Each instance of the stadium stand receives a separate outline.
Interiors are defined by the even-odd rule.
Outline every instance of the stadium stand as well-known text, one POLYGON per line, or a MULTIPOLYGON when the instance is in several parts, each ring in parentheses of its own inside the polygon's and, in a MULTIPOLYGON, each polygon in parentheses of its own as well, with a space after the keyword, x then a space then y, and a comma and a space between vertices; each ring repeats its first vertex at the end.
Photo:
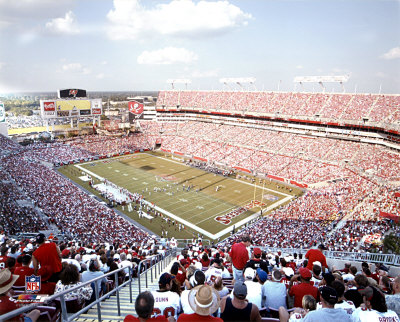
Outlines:
MULTIPOLYGON (((19 232, 37 232, 43 230, 58 230, 65 240, 56 240, 66 262, 78 264, 82 273, 90 264, 90 260, 100 260, 99 269, 105 273, 130 264, 140 275, 139 263, 149 257, 166 251, 166 247, 158 245, 154 237, 89 196, 53 169, 53 165, 79 162, 133 152, 142 149, 153 149, 159 141, 163 150, 203 161, 208 166, 242 170, 265 177, 281 179, 288 183, 309 185, 303 195, 250 224, 216 245, 207 248, 200 243, 189 243, 178 259, 189 273, 205 253, 219 265, 220 260, 227 270, 231 270, 229 251, 233 244, 241 241, 244 236, 251 235, 254 245, 261 245, 264 251, 262 257, 268 261, 268 279, 272 280, 272 270, 277 269, 285 276, 288 266, 294 270, 292 275, 278 281, 287 284, 294 273, 301 273, 302 260, 294 261, 292 252, 274 251, 278 249, 306 250, 322 242, 328 251, 351 252, 358 254, 371 251, 382 252, 383 246, 374 242, 390 232, 400 234, 400 228, 393 222, 400 216, 399 195, 399 152, 377 143, 381 138, 367 142, 356 140, 358 134, 341 133, 346 139, 311 135, 313 130, 300 132, 284 129, 283 125, 273 125, 253 120, 233 122, 230 118, 226 122, 203 120, 189 116, 183 121, 142 121, 140 132, 118 137, 94 135, 62 140, 49 144, 36 143, 27 147, 23 147, 0 135, 0 223, 2 227, 1 240, 9 249, 16 248, 19 254, 33 252, 35 240, 7 238, 19 232), (125 253, 128 264, 121 259, 125 253)), ((390 95, 252 92, 160 91, 157 103, 158 110, 235 113, 270 114, 291 117, 319 117, 331 120, 382 123, 386 129, 396 127, 400 118, 400 96, 390 95)), ((369 279, 364 287, 373 293, 376 287, 392 296, 398 294, 395 276, 390 276, 394 290, 388 288, 384 277, 388 277, 387 269, 377 265, 376 274, 369 267, 358 272, 369 279)), ((363 280, 353 284, 344 279, 347 289, 361 288, 363 280)), ((263 284, 266 280, 261 272, 254 273, 256 283, 263 284)), ((235 289, 230 277, 226 282, 230 289, 235 289)), ((260 307, 261 311, 268 316, 269 309, 260 307)), ((181 287, 175 285, 175 292, 180 293, 181 287)), ((330 264, 330 272, 339 272, 330 264)), ((7 262, 8 269, 13 269, 13 264, 7 262)), ((213 263, 205 272, 211 269, 216 268, 213 263)), ((185 287, 191 288, 189 278, 185 287)), ((106 283, 116 285, 115 279, 106 283)), ((382 314, 377 307, 370 308, 382 314)))

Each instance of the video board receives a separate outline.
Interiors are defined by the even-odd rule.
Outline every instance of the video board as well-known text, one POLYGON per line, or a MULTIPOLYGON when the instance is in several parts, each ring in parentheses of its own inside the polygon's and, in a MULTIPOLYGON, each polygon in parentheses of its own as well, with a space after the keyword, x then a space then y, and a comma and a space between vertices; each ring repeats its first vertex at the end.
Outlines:
POLYGON ((40 103, 41 110, 41 114, 43 118, 56 118, 94 116, 102 114, 102 99, 88 99, 84 100, 76 99, 67 100, 61 99, 56 99, 54 100, 41 100, 40 103))

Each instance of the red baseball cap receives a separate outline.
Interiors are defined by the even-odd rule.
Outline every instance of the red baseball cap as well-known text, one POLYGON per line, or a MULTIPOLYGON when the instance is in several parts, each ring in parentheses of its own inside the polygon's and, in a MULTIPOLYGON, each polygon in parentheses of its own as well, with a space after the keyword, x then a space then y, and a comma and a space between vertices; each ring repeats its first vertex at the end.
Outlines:
POLYGON ((257 247, 253 249, 254 256, 255 255, 261 255, 262 252, 260 248, 257 247))
POLYGON ((303 267, 299 269, 300 276, 305 279, 310 279, 312 276, 311 271, 308 269, 303 267))

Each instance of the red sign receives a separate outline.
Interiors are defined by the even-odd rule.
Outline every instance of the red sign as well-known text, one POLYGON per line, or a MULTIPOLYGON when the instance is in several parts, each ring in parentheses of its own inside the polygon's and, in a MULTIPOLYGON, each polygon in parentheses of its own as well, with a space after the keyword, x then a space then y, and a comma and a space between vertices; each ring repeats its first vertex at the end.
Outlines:
POLYGON ((396 222, 396 223, 399 222, 400 218, 400 216, 398 216, 394 214, 381 211, 380 212, 380 217, 382 217, 390 219, 396 222))
POLYGON ((102 108, 92 108, 92 114, 95 115, 101 115, 102 110, 100 109, 102 108))
POLYGON ((55 111, 55 109, 56 105, 54 101, 51 101, 47 102, 43 102, 44 110, 45 111, 55 111))
POLYGON ((144 105, 136 101, 130 101, 129 103, 128 101, 129 112, 139 115, 143 113, 144 109, 144 105))

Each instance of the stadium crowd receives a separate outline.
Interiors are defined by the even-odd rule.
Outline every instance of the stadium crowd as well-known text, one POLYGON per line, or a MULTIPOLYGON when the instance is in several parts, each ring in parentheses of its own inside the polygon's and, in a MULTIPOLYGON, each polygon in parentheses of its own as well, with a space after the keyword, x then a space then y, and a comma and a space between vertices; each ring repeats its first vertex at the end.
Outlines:
POLYGON ((339 94, 335 93, 331 94, 322 93, 270 92, 246 92, 224 91, 162 91, 159 93, 156 108, 178 108, 198 109, 210 111, 233 111, 277 114, 293 116, 293 115, 311 117, 318 115, 323 118, 342 121, 346 120, 361 121, 365 118, 369 119, 374 122, 393 123, 399 121, 397 109, 400 104, 400 97, 396 95, 364 94, 339 94))
MULTIPOLYGON (((319 321, 340 316, 342 321, 374 321, 380 317, 399 322, 400 304, 400 276, 390 276, 390 268, 378 263, 374 265, 363 262, 361 266, 348 262, 342 268, 330 265, 323 252, 326 248, 323 244, 310 248, 305 255, 295 253, 269 252, 250 245, 257 242, 247 234, 243 234, 235 241, 217 245, 205 246, 200 239, 191 241, 159 277, 159 287, 138 296, 135 306, 136 314, 145 320, 152 316, 161 321, 201 321, 205 320, 226 321, 236 320, 245 321, 261 321, 261 316, 280 317, 281 321, 319 321), (141 309, 141 300, 147 303, 141 309)), ((0 305, 0 315, 18 308, 11 300, 10 289, 18 290, 25 277, 34 273, 42 276, 42 288, 39 294, 56 294, 119 268, 124 268, 118 277, 123 282, 131 273, 136 276, 139 262, 151 259, 155 254, 167 254, 175 244, 172 238, 169 245, 165 240, 160 244, 151 239, 144 243, 134 242, 130 243, 84 242, 78 239, 58 240, 38 233, 35 238, 18 241, 2 233, 0 255, 0 280, 2 284, 0 291, 3 300, 0 305), (4 305, 4 299, 12 303, 4 305)), ((94 300, 93 286, 84 286, 66 295, 66 300, 74 300, 84 305, 94 300)), ((114 287, 113 276, 98 280, 100 294, 104 294, 114 287)), ((124 321, 137 321, 134 316, 128 315, 124 321)), ((37 320, 31 311, 32 322, 37 320)))

